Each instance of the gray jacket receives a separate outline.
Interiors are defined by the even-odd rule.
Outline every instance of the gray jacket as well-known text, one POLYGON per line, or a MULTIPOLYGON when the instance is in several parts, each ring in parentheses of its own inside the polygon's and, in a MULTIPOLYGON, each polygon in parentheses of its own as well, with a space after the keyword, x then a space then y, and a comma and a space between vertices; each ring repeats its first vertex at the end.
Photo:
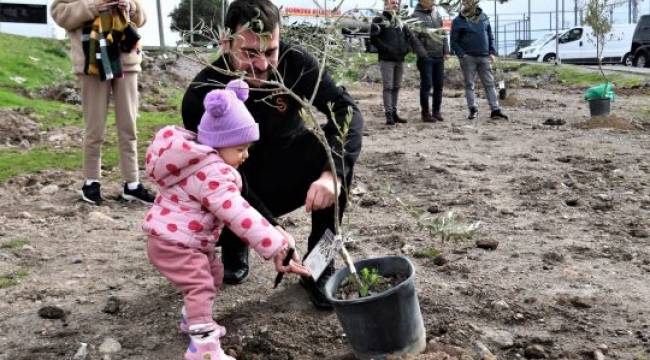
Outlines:
POLYGON ((411 17, 412 18, 417 20, 415 25, 411 25, 411 28, 414 34, 414 41, 426 51, 428 57, 437 58, 441 58, 445 55, 449 54, 449 46, 446 34, 426 32, 425 29, 442 29, 438 31, 442 32, 443 21, 441 16, 437 13, 425 9, 418 3, 411 17))

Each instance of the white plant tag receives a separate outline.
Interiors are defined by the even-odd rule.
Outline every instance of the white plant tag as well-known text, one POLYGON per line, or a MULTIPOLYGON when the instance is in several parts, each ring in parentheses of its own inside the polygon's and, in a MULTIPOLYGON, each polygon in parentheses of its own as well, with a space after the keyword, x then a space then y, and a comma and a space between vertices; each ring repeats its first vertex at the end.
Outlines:
POLYGON ((333 260, 340 250, 343 245, 343 237, 339 235, 335 236, 329 229, 327 229, 316 245, 306 258, 302 264, 311 270, 312 278, 316 281, 321 276, 329 263, 333 260))
POLYGON ((501 82, 500 80, 498 84, 499 88, 500 89, 504 89, 505 87, 505 81, 501 80, 501 82))

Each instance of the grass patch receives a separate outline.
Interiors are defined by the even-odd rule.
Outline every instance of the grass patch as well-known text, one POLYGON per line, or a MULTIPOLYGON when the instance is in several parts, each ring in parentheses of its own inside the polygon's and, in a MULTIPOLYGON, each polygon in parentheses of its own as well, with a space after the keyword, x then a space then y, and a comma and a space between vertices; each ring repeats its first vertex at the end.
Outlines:
POLYGON ((25 278, 29 275, 29 274, 28 270, 20 269, 13 273, 5 275, 0 275, 0 289, 2 289, 10 287, 17 285, 19 280, 25 278))
POLYGON ((80 168, 82 156, 80 149, 75 148, 64 150, 57 150, 44 147, 37 147, 25 152, 13 149, 0 149, 0 184, 11 177, 30 172, 34 172, 46 169, 56 169, 71 170, 80 168))
POLYGON ((419 258, 428 258, 432 260, 439 256, 441 254, 439 250, 434 247, 430 247, 424 249, 420 251, 416 251, 413 255, 414 257, 419 258))
POLYGON ((518 71, 521 76, 527 76, 531 77, 545 74, 549 74, 554 73, 554 69, 550 65, 538 64, 524 64, 518 71))
POLYGON ((0 33, 0 85, 7 87, 19 87, 33 89, 74 79, 68 54, 69 50, 69 42, 49 39, 19 36, 0 33))
MULTIPOLYGON (((593 86, 605 82, 600 72, 592 70, 587 70, 571 65, 560 65, 560 66, 545 64, 523 64, 518 71, 521 76, 532 77, 544 75, 549 76, 557 80, 561 84, 577 86, 593 86)), ((643 77, 631 75, 612 74, 606 74, 609 80, 619 87, 628 87, 641 85, 645 82, 643 77)))
POLYGON ((14 239, 0 244, 0 249, 5 249, 12 250, 19 249, 23 246, 29 243, 26 239, 18 238, 19 239, 14 239))
MULTIPOLYGON (((79 147, 73 147, 66 149, 54 149, 46 147, 38 147, 25 151, 13 149, 0 149, 0 183, 14 176, 26 173, 31 173, 47 169, 70 170, 77 170, 82 168, 82 150, 79 143, 79 147)), ((139 160, 141 163, 146 150, 154 133, 163 126, 173 124, 182 126, 181 116, 175 111, 170 112, 153 113, 141 112, 138 118, 138 146, 139 160)), ((119 164, 118 140, 114 124, 114 115, 110 115, 105 141, 102 150, 102 169, 110 171, 119 164)))
POLYGON ((46 130, 52 126, 57 127, 68 125, 83 126, 83 120, 82 115, 76 106, 55 101, 36 99, 30 99, 15 93, 12 89, 0 88, 0 108, 16 108, 20 107, 33 109, 36 114, 42 129, 46 130))

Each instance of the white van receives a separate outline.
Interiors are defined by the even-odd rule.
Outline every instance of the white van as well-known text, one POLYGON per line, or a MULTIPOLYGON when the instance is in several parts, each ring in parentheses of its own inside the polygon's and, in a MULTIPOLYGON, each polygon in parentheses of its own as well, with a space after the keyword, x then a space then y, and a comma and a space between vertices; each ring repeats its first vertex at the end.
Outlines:
POLYGON ((536 40, 534 41, 528 46, 519 50, 521 53, 521 58, 524 60, 537 60, 539 56, 540 50, 548 43, 554 40, 556 35, 555 32, 549 32, 545 33, 536 40))
MULTIPOLYGON (((570 28, 558 37, 559 57, 562 63, 581 64, 598 64, 596 44, 596 39, 590 27, 586 26, 570 28)), ((602 56, 602 62, 605 64, 623 64, 631 66, 632 62, 632 57, 630 51, 635 24, 625 24, 621 25, 612 25, 612 29, 605 37, 606 41, 602 56)), ((539 55, 537 59, 540 62, 547 62, 554 63, 556 58, 556 41, 550 41, 540 49, 539 55)))

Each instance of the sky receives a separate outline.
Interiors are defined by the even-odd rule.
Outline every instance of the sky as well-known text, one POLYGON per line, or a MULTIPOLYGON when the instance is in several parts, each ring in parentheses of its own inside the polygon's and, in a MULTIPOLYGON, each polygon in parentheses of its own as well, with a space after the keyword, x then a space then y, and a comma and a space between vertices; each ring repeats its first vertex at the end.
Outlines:
MULTIPOLYGON (((528 7, 528 0, 509 0, 506 4, 497 4, 497 14, 499 14, 501 32, 504 23, 510 23, 506 30, 510 32, 507 37, 511 39, 515 39, 516 22, 521 20, 528 7)), ((148 22, 142 30, 143 39, 146 45, 158 45, 158 23, 155 11, 155 1, 146 1, 148 13, 148 22)), ((168 46, 175 44, 179 38, 178 33, 172 32, 169 28, 169 19, 166 15, 177 6, 180 0, 161 0, 165 33, 165 39, 168 46)), ((532 14, 532 29, 540 29, 532 33, 533 39, 548 31, 549 26, 549 14, 532 14)), ((343 9, 358 7, 363 8, 368 7, 381 8, 384 0, 344 0, 343 9)), ((555 0, 530 0, 532 12, 547 12, 555 10, 555 0)), ((275 5, 314 7, 313 0, 274 0, 275 5)), ((573 26, 574 17, 572 10, 574 0, 565 0, 565 24, 567 28, 573 26)), ((614 23, 627 23, 627 6, 622 6, 614 12, 614 23)), ((491 18, 494 12, 494 0, 481 0, 480 5, 491 18)), ((650 0, 643 0, 639 6, 639 14, 650 14, 650 0)), ((324 5, 326 1, 329 8, 340 0, 315 0, 324 5)), ((412 1, 414 5, 418 0, 401 0, 405 3, 412 1)), ((555 18, 552 14, 551 19, 553 29, 555 18)), ((561 9, 562 0, 557 0, 561 9)))

